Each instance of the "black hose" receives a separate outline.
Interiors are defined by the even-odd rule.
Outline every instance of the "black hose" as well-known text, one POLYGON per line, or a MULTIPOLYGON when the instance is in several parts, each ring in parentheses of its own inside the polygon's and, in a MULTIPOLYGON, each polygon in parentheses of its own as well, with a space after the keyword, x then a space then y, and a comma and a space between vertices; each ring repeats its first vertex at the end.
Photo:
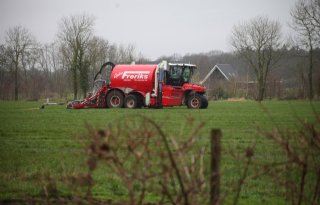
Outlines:
POLYGON ((111 66, 111 72, 112 70, 115 66, 115 64, 111 62, 107 62, 103 64, 100 69, 98 73, 95 75, 94 80, 95 81, 98 75, 101 74, 102 70, 105 66, 111 66))

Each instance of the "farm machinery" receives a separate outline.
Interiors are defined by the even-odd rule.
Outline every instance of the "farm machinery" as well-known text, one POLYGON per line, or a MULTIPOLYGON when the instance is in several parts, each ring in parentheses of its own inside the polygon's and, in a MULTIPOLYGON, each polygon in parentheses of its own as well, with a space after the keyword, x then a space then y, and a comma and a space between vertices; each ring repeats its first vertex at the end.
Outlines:
POLYGON ((190 83, 194 71, 197 66, 190 64, 175 64, 164 61, 158 64, 122 64, 116 65, 110 62, 103 64, 100 70, 95 76, 93 90, 86 99, 80 101, 76 100, 68 103, 67 108, 120 108, 124 107, 129 108, 139 108, 143 107, 160 108, 170 106, 178 106, 185 105, 189 108, 198 109, 208 108, 208 101, 205 95, 206 87, 190 83))

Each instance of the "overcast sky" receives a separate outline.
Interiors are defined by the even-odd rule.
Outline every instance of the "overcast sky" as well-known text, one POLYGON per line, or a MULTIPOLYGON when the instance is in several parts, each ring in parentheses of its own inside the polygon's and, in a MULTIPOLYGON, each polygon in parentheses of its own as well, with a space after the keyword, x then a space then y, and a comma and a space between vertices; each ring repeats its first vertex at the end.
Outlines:
POLYGON ((272 19, 277 20, 282 24, 283 31, 286 36, 289 31, 288 24, 290 20, 290 10, 293 6, 296 0, 0 0, 0 41, 3 42, 4 36, 8 28, 18 25, 24 26, 42 43, 50 43, 55 39, 58 28, 58 23, 62 17, 78 14, 86 13, 95 17, 95 34, 117 44, 134 44, 138 52, 151 59, 154 59, 163 55, 170 55, 176 53, 183 55, 187 53, 191 53, 206 52, 212 50, 232 51, 229 41, 233 25, 246 21, 258 15, 268 16, 272 19))

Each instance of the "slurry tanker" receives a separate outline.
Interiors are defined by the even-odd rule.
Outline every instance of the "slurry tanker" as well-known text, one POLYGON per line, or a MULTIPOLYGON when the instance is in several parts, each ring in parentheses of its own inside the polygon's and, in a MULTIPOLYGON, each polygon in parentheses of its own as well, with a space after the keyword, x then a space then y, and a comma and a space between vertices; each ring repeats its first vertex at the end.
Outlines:
POLYGON ((208 101, 205 95, 206 89, 204 86, 190 83, 194 71, 197 67, 191 64, 169 63, 164 61, 158 64, 123 64, 115 65, 110 62, 103 64, 100 70, 95 76, 93 90, 86 99, 80 101, 76 100, 68 103, 67 108, 123 108, 139 108, 143 107, 160 108, 171 106, 180 106, 185 105, 189 108, 194 109, 202 109, 208 107, 208 101))

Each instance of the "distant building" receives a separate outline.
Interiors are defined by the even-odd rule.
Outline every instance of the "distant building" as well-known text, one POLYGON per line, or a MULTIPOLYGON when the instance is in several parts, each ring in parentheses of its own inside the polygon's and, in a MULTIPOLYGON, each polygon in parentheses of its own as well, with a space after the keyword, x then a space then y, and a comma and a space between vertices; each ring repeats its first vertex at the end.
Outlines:
POLYGON ((237 77, 237 73, 235 69, 229 64, 216 64, 209 72, 205 77, 200 83, 203 84, 208 80, 225 80, 229 81, 237 77))
POLYGON ((216 64, 209 72, 205 77, 200 83, 201 84, 205 85, 207 88, 207 93, 209 98, 218 99, 223 98, 223 99, 227 98, 235 93, 236 79, 237 77, 238 79, 238 74, 235 68, 229 64, 216 64))

